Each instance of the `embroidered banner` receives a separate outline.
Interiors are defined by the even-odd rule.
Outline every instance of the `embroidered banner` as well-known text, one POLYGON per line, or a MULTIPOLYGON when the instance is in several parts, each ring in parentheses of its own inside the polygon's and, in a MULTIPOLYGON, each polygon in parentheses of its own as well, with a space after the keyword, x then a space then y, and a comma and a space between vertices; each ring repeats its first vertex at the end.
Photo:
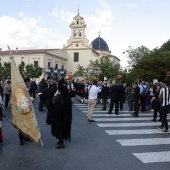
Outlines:
POLYGON ((37 122, 32 102, 28 91, 26 87, 23 79, 18 70, 13 56, 11 58, 11 70, 12 98, 12 122, 13 126, 19 130, 23 135, 31 139, 37 143, 41 141, 41 136, 37 122))

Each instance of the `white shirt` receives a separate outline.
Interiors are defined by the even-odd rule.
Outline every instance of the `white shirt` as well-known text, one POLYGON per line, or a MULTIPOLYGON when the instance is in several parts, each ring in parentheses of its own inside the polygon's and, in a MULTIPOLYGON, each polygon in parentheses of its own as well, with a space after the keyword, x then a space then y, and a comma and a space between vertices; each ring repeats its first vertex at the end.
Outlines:
POLYGON ((90 86, 88 87, 89 91, 89 99, 92 99, 96 100, 99 92, 101 92, 101 89, 95 85, 90 86), (91 87, 91 88, 90 89, 90 87, 91 87))

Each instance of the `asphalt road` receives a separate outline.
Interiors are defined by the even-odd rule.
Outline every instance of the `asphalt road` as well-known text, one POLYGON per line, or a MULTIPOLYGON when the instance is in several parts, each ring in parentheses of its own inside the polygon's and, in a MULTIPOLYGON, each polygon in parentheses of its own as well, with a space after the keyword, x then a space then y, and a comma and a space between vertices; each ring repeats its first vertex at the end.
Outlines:
POLYGON ((80 104, 75 98, 73 105, 72 139, 72 143, 66 142, 64 149, 55 149, 56 139, 51 134, 51 127, 45 123, 46 117, 46 112, 38 112, 38 106, 39 100, 38 98, 34 100, 34 107, 39 127, 42 135, 43 147, 39 144, 36 144, 32 142, 26 142, 24 146, 19 146, 18 131, 11 126, 11 109, 4 109, 3 111, 7 116, 3 118, 2 127, 4 143, 0 145, 0 170, 153 170, 170 170, 170 134, 164 133, 156 128, 161 122, 151 122, 153 112, 140 113, 138 118, 132 117, 125 102, 124 108, 117 117, 114 113, 108 116, 107 111, 101 111, 101 104, 98 104, 93 116, 93 119, 97 121, 93 123, 87 122, 87 106, 80 104))

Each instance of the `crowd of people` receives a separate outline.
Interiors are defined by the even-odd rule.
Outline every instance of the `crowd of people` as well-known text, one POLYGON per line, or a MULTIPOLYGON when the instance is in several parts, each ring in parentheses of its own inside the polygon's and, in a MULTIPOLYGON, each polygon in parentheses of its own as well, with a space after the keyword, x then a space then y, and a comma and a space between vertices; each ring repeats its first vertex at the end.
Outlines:
MULTIPOLYGON (((132 116, 137 117, 139 116, 139 111, 144 112, 149 110, 153 112, 153 122, 157 121, 158 113, 159 111, 159 119, 158 119, 161 123, 158 128, 164 132, 169 132, 168 128, 168 124, 167 115, 170 109, 170 100, 169 81, 160 82, 154 84, 143 81, 130 84, 123 84, 119 81, 113 81, 111 82, 106 80, 102 81, 90 80, 89 81, 76 79, 76 81, 67 80, 67 81, 62 78, 60 81, 56 82, 53 80, 48 80, 42 79, 38 85, 37 85, 35 81, 30 81, 30 79, 24 79, 28 90, 31 97, 35 98, 37 93, 39 97, 39 111, 45 111, 45 107, 47 108, 47 112, 46 123, 51 126, 51 132, 54 137, 58 140, 56 147, 57 149, 64 148, 64 141, 71 141, 71 134, 72 112, 72 108, 73 98, 77 98, 78 102, 84 103, 88 105, 88 122, 96 122, 92 119, 93 117, 93 112, 97 104, 100 103, 102 104, 102 110, 107 110, 107 103, 109 104, 109 108, 107 114, 112 114, 113 108, 115 108, 114 112, 117 116, 123 110, 123 106, 126 99, 129 109, 132 116)), ((10 81, 5 82, 7 83, 2 82, 0 89, 0 103, 2 107, 3 95, 5 95, 5 108, 9 108, 9 104, 11 92, 10 81)), ((21 134, 19 134, 20 141, 20 145, 24 145, 24 139, 27 139, 21 134)), ((0 113, 1 117, 6 116, 2 113, 2 109, 0 109, 0 113)))

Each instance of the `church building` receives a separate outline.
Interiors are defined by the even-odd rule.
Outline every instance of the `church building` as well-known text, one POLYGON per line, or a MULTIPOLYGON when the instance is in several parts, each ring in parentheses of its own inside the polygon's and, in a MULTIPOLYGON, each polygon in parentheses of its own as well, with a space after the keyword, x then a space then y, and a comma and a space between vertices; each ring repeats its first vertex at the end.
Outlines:
MULTIPOLYGON (((96 60, 103 56, 107 56, 113 64, 113 65, 120 64, 120 59, 113 55, 112 55, 108 45, 106 42, 100 35, 89 44, 89 41, 86 36, 85 31, 86 25, 83 17, 79 15, 79 12, 73 19, 72 23, 68 26, 71 28, 71 35, 66 44, 67 45, 64 45, 62 49, 44 49, 24 50, 20 50, 16 48, 16 50, 12 50, 12 53, 16 62, 17 67, 21 62, 22 61, 24 61, 26 65, 29 64, 33 64, 35 68, 36 67, 38 66, 44 68, 44 72, 40 79, 43 78, 60 78, 61 75, 67 75, 67 73, 71 73, 73 76, 76 71, 77 71, 77 67, 78 65, 83 66, 84 69, 88 68, 91 62, 96 60)), ((8 62, 10 56, 9 51, 2 51, 2 49, 0 49, 0 61, 3 65, 4 62, 8 62)))

